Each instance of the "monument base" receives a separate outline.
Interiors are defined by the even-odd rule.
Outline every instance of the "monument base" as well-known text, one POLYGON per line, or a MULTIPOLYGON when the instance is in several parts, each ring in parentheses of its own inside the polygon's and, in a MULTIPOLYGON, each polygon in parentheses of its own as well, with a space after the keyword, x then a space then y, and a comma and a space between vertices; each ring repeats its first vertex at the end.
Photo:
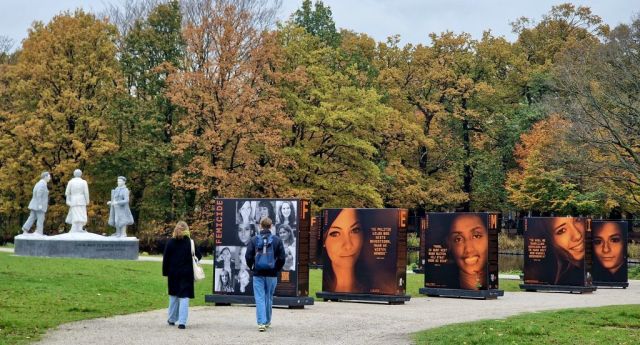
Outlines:
POLYGON ((520 288, 529 292, 546 291, 556 292, 560 292, 579 293, 579 294, 586 293, 590 293, 597 290, 597 286, 576 286, 554 285, 532 284, 520 284, 519 286, 520 288))
POLYGON ((627 282, 601 282, 595 281, 592 283, 594 286, 601 287, 617 287, 625 289, 629 286, 629 283, 627 282))
MULTIPOLYGON (((215 294, 211 295, 205 295, 205 302, 209 303, 213 303, 217 306, 228 306, 232 304, 255 304, 254 296, 246 295, 232 295, 215 294)), ((274 296, 273 301, 273 306, 285 306, 291 309, 303 309, 307 305, 314 305, 314 299, 306 296, 294 297, 278 296, 274 296)))
POLYGON ((459 298, 488 299, 496 299, 500 296, 504 296, 504 290, 493 289, 481 290, 452 289, 443 288, 420 288, 418 293, 433 297, 450 297, 459 298))
POLYGON ((139 241, 136 237, 120 238, 106 237, 90 233, 82 233, 80 234, 65 234, 54 236, 46 236, 29 234, 16 236, 14 240, 14 254, 21 256, 58 257, 87 258, 96 259, 105 259, 138 260, 139 241))
POLYGON ((329 292, 324 291, 320 292, 316 292, 316 297, 321 298, 325 301, 357 301, 380 302, 385 302, 391 305, 405 304, 404 303, 410 300, 411 296, 407 295, 388 295, 366 294, 347 293, 343 293, 329 292))

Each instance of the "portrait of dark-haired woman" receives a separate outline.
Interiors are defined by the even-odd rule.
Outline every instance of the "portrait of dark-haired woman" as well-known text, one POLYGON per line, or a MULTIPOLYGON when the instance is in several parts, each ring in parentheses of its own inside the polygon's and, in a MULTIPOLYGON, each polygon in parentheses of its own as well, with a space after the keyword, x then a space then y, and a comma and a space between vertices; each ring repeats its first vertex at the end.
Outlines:
POLYGON ((293 202, 289 201, 279 201, 276 203, 277 207, 277 224, 285 224, 294 227, 296 224, 296 209, 293 202))
POLYGON ((296 239, 294 233, 294 229, 290 225, 286 224, 277 225, 277 229, 276 233, 283 243, 284 248, 286 257, 284 267, 283 265, 283 270, 287 271, 291 271, 296 270, 296 266, 295 261, 297 249, 296 248, 296 239))
POLYGON ((627 260, 626 249, 626 239, 623 232, 622 224, 615 222, 604 222, 594 221, 592 224, 594 261, 593 259, 593 280, 603 282, 627 282, 627 275, 626 264, 627 260))
POLYGON ((237 201, 236 204, 236 224, 243 224, 250 223, 255 215, 254 208, 251 201, 237 201))
POLYGON ((482 289, 487 287, 488 236, 488 232, 486 227, 486 223, 479 214, 462 213, 460 214, 455 214, 451 220, 446 241, 449 254, 458 269, 458 288, 464 289, 475 290, 482 289))
POLYGON ((256 224, 260 224, 261 220, 268 217, 272 220, 276 219, 275 215, 274 206, 272 201, 262 200, 258 202, 255 213, 255 222, 256 224))
POLYGON ((357 276, 357 266, 364 241, 363 230, 356 209, 350 208, 339 210, 339 213, 330 225, 323 235, 323 243, 329 262, 324 265, 323 283, 323 288, 328 291, 337 292, 362 292, 363 287, 357 276))

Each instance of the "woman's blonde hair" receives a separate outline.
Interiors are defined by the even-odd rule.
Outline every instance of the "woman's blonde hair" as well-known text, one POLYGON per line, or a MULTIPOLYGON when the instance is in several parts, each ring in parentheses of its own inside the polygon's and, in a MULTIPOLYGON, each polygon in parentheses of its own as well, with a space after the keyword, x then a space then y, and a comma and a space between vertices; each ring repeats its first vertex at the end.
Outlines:
POLYGON ((189 236, 190 234, 189 227, 187 223, 183 221, 178 221, 173 231, 172 237, 176 239, 179 239, 185 236, 189 236))

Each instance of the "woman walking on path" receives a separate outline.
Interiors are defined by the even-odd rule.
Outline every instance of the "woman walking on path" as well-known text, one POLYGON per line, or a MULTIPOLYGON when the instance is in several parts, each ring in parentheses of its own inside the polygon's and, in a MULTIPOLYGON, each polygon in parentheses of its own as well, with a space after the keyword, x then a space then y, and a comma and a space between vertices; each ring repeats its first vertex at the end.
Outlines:
POLYGON ((284 266, 286 256, 282 241, 276 236, 271 234, 272 220, 267 217, 261 220, 260 224, 261 228, 260 233, 252 238, 247 247, 245 257, 248 267, 252 269, 253 273, 253 288, 256 307, 256 316, 259 331, 263 332, 271 325, 272 307, 273 297, 277 283, 277 276, 284 266))
MULTIPOLYGON (((189 299, 194 298, 194 285, 193 264, 191 252, 191 241, 189 228, 185 221, 179 221, 174 229, 172 237, 166 245, 163 257, 163 276, 168 276, 168 292, 169 296, 168 321, 168 325, 174 325, 177 321, 179 329, 185 329, 188 316, 189 299)), ((199 260, 202 257, 197 248, 195 248, 195 254, 199 260)))

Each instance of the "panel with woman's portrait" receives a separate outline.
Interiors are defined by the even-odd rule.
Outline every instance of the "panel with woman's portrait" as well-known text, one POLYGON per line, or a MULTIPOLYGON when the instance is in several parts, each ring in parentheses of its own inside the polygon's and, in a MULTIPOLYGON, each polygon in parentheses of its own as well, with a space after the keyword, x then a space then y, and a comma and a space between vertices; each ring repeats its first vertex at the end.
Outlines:
POLYGON ((525 224, 524 235, 524 284, 531 284, 556 285, 563 286, 591 286, 591 255, 592 251, 591 242, 591 220, 577 217, 528 217, 524 219, 525 224))
POLYGON ((591 225, 592 229, 593 257, 592 274, 594 284, 603 283, 628 283, 627 250, 628 222, 624 221, 592 220, 591 225))
POLYGON ((214 227, 216 255, 214 260, 216 264, 215 275, 214 293, 252 295, 252 275, 244 257, 248 243, 260 232, 260 221, 266 217, 270 218, 273 223, 270 233, 279 237, 284 245, 286 257, 283 269, 279 276, 276 292, 276 296, 298 296, 308 293, 308 269, 307 264, 308 250, 300 251, 300 245, 301 239, 307 246, 309 238, 310 216, 309 204, 308 200, 284 199, 216 199, 215 206, 214 227))
POLYGON ((343 209, 323 209, 322 243, 323 251, 323 278, 322 289, 326 292, 338 293, 404 295, 406 287, 406 231, 407 211, 403 209, 364 209, 347 208, 343 209))
POLYGON ((219 293, 230 293, 253 294, 251 275, 244 256, 248 247, 244 246, 218 246, 215 248, 214 265, 214 279, 213 277, 214 286, 213 291, 219 293))
POLYGON ((498 268, 497 235, 499 231, 500 219, 499 214, 493 213, 427 213, 424 220, 424 229, 421 243, 424 257, 425 287, 454 289, 477 290, 498 289, 498 268))

